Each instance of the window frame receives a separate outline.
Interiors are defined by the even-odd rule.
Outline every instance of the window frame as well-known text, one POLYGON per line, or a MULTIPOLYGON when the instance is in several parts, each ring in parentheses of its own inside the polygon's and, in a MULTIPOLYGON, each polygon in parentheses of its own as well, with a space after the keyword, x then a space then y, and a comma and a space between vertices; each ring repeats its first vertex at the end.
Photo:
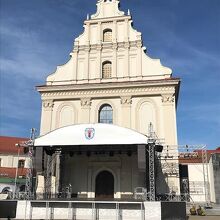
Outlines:
POLYGON ((112 76, 112 62, 108 60, 109 61, 104 61, 102 64, 102 79, 110 79, 112 76), (108 65, 110 66, 107 66, 108 65))
POLYGON ((18 162, 18 168, 24 168, 25 166, 25 160, 23 159, 19 159, 18 162))
POLYGON ((112 42, 112 29, 108 28, 107 28, 103 30, 103 40, 102 38, 103 42, 107 43, 112 42))
POLYGON ((98 123, 109 124, 113 124, 113 109, 111 105, 106 103, 106 104, 101 105, 98 112, 98 123), (106 116, 102 118, 102 115, 104 113, 105 115, 106 116), (108 107, 111 109, 103 109, 107 107, 108 107), (109 118, 109 114, 110 112, 110 116, 109 118))

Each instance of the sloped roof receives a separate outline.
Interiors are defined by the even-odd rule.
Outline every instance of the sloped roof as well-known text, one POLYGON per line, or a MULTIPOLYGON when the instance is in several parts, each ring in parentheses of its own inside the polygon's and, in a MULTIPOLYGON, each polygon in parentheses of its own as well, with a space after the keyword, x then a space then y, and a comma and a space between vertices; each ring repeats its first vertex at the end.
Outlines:
MULTIPOLYGON (((196 150, 198 151, 194 151, 198 154, 197 155, 196 157, 188 157, 188 153, 180 153, 179 156, 179 163, 182 164, 199 163, 203 163, 202 152, 201 150, 196 150)), ((220 154, 220 147, 216 148, 218 149, 212 150, 207 150, 207 161, 211 160, 210 159, 212 154, 220 154)))
MULTIPOLYGON (((18 149, 15 145, 19 143, 21 143, 28 140, 28 138, 13 137, 5 136, 0 136, 0 154, 16 154, 18 153, 18 149)), ((22 147, 20 147, 20 153, 24 154, 24 148, 22 147)))
MULTIPOLYGON (((0 178, 15 178, 16 174, 16 168, 10 168, 4 167, 0 167, 0 178)), ((27 168, 18 168, 18 172, 17 174, 18 178, 20 176, 25 177, 27 173, 27 168)))

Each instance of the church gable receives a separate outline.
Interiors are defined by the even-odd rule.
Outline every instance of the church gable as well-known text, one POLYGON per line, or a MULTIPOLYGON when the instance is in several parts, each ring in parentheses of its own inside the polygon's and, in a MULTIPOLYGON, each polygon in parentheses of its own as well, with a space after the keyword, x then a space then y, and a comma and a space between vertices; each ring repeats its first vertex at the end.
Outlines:
POLYGON ((97 3, 97 10, 96 14, 92 15, 91 18, 94 19, 105 18, 110 17, 123 16, 124 14, 124 12, 120 11, 119 8, 119 0, 98 0, 97 3))
POLYGON ((169 68, 162 66, 159 59, 155 60, 146 55, 142 42, 142 35, 132 27, 132 18, 129 11, 128 11, 127 15, 119 10, 119 0, 98 0, 97 5, 97 12, 86 20, 84 23, 84 32, 79 37, 75 39, 73 51, 70 53, 71 58, 65 65, 59 66, 56 71, 47 77, 47 85, 83 84, 86 83, 116 82, 127 81, 153 80, 170 78, 172 72, 169 68), (105 63, 109 63, 108 68, 108 77, 103 77, 104 68, 106 68, 105 63))

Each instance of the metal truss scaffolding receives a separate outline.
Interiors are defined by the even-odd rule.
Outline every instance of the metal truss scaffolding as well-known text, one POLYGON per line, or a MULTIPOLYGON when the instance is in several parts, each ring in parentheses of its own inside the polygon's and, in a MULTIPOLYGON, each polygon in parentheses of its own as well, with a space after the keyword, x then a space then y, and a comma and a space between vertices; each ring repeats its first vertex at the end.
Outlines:
POLYGON ((30 140, 25 143, 28 148, 29 167, 28 168, 26 178, 26 182, 25 189, 26 199, 28 200, 33 199, 33 168, 34 166, 33 161, 34 163, 33 158, 34 151, 33 149, 35 137, 36 129, 32 128, 31 131, 30 140))
POLYGON ((159 140, 153 130, 153 125, 154 124, 150 123, 148 129, 148 145, 147 145, 145 150, 146 152, 146 171, 149 170, 149 173, 146 172, 146 185, 148 185, 148 180, 149 182, 149 192, 147 197, 148 197, 150 201, 155 201, 156 196, 155 195, 156 191, 155 180, 155 154, 156 142, 157 144, 159 140))
MULTIPOLYGON (((202 187, 204 187, 204 191, 205 199, 207 204, 210 204, 210 191, 209 187, 208 166, 208 159, 207 154, 206 145, 186 145, 182 146, 172 145, 165 145, 163 151, 159 156, 162 166, 162 170, 164 174, 167 178, 168 179, 172 177, 180 177, 179 174, 179 161, 183 161, 183 164, 190 164, 192 160, 193 162, 202 164, 203 172, 203 182, 201 186, 202 187)), ((187 188, 189 189, 185 190, 184 189, 186 198, 190 198, 190 189, 189 191, 190 184, 187 179, 183 179, 183 181, 179 184, 182 184, 182 188, 187 188)))
POLYGON ((160 200, 164 197, 166 201, 170 200, 172 201, 174 200, 189 201, 190 198, 189 181, 188 179, 184 179, 180 184, 184 192, 185 193, 178 193, 179 190, 177 185, 170 186, 170 192, 166 194, 162 195, 156 195, 156 186, 155 173, 156 159, 158 159, 161 165, 162 171, 167 180, 167 183, 172 182, 172 178, 180 178, 179 165, 179 161, 182 160, 182 161, 187 160, 189 164, 191 159, 196 159, 202 163, 203 171, 204 183, 203 181, 206 204, 210 204, 210 191, 209 187, 208 166, 207 150, 205 145, 186 145, 182 146, 174 145, 163 145, 163 152, 157 152, 157 146, 160 146, 165 141, 162 139, 158 139, 153 129, 152 123, 150 123, 148 129, 148 143, 145 149, 146 155, 146 170, 148 173, 146 171, 146 190, 142 187, 137 187, 134 194, 135 198, 140 198, 151 201, 160 200))

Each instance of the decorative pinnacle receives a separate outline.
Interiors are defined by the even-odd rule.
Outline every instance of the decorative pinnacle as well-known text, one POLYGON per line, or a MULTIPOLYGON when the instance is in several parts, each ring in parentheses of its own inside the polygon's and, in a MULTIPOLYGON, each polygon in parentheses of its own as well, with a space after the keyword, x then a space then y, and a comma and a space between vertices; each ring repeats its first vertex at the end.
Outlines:
POLYGON ((107 1, 116 2, 114 1, 119 2, 120 2, 120 0, 97 0, 97 3, 99 3, 103 1, 105 2, 107 1))
POLYGON ((127 15, 130 16, 131 14, 130 15, 130 10, 128 9, 127 15))

